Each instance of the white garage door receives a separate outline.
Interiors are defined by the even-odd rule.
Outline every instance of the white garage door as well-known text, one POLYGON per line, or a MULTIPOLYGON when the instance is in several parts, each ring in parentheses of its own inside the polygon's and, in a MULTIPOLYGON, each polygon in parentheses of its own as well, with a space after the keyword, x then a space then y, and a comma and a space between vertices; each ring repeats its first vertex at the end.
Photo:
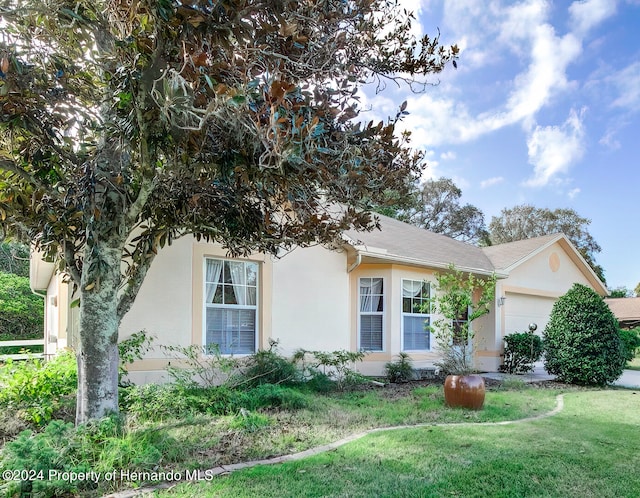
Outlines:
POLYGON ((548 321, 554 303, 557 299, 544 297, 510 293, 506 293, 506 300, 504 306, 505 310, 505 335, 517 332, 523 332, 528 331, 528 327, 530 323, 536 323, 538 327, 536 331, 537 335, 542 336, 542 333, 548 321))

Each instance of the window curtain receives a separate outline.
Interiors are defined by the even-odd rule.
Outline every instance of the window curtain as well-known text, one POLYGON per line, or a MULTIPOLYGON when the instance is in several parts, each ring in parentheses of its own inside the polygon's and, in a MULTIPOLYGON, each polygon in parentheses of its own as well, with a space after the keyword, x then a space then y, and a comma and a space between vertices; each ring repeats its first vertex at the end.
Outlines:
POLYGON ((223 266, 223 261, 221 260, 207 259, 206 262, 206 303, 212 303, 220 280, 220 277, 223 266))
POLYGON ((411 280, 403 280, 402 283, 403 297, 420 297, 423 284, 423 281, 411 280))
POLYGON ((370 279, 360 279, 360 294, 361 298, 360 303, 360 311, 364 312, 371 311, 377 311, 381 309, 383 281, 381 278, 374 278, 370 279))
POLYGON ((228 263, 235 297, 238 305, 246 305, 246 277, 245 266, 243 262, 239 262, 229 261, 228 263))

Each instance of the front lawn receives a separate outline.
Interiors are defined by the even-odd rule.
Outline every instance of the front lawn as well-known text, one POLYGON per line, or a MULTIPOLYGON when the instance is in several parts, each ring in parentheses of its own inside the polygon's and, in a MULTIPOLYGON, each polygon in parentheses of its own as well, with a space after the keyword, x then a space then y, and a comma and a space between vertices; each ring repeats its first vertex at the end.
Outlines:
MULTIPOLYGON (((0 456, 0 470, 53 469, 62 472, 94 471, 101 476, 97 487, 86 481, 56 483, 36 478, 31 484, 35 496, 69 493, 96 496, 124 487, 136 487, 147 484, 143 472, 178 472, 184 474, 195 469, 206 470, 217 466, 293 453, 328 443, 372 428, 425 423, 494 422, 535 416, 553 410, 556 395, 564 388, 527 387, 522 384, 503 385, 493 381, 487 394, 485 408, 479 412, 445 408, 441 382, 415 383, 383 387, 361 387, 344 392, 319 393, 277 386, 263 386, 237 395, 228 401, 241 406, 226 415, 189 411, 201 402, 211 403, 213 398, 204 398, 218 391, 172 391, 169 386, 149 386, 133 392, 147 393, 137 401, 132 401, 130 395, 125 396, 129 408, 122 420, 108 419, 78 429, 57 419, 34 432, 22 434, 18 437, 4 434, 6 444, 0 456), (281 407, 249 408, 266 396, 281 407), (171 416, 171 410, 187 410, 181 414, 171 416), (108 481, 103 477, 110 474, 117 477, 108 481)), ((0 492, 12 497, 18 483, 0 482, 0 492)))
MULTIPOLYGON (((640 482, 637 478, 640 455, 640 394, 630 390, 606 390, 602 391, 576 391, 565 394, 565 409, 554 417, 512 425, 436 426, 371 434, 334 451, 288 464, 257 467, 196 484, 182 484, 168 491, 156 493, 162 497, 222 497, 347 496, 354 497, 385 496, 412 496, 517 497, 536 496, 593 497, 640 496, 640 482)), ((514 400, 527 391, 508 393, 514 400)), ((545 391, 532 391, 544 397, 545 391)))

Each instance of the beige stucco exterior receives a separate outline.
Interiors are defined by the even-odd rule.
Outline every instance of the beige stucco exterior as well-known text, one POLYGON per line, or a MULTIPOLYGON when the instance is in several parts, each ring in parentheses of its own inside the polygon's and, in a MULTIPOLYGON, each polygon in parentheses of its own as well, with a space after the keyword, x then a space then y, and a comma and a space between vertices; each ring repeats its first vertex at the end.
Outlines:
POLYGON ((586 271, 578 255, 568 247, 563 239, 530 255, 524 260, 508 269, 508 278, 497 281, 495 313, 482 321, 494 320, 493 324, 483 326, 495 330, 495 334, 483 334, 483 342, 486 346, 480 344, 478 354, 478 367, 484 370, 492 371, 497 369, 501 363, 504 336, 516 332, 523 332, 529 330, 529 324, 535 323, 537 327, 536 334, 542 335, 555 301, 577 283, 593 287, 591 275, 586 271))
MULTIPOLYGON (((298 248, 277 258, 262 254, 253 254, 245 258, 259 265, 255 348, 268 348, 270 340, 278 341, 280 353, 290 355, 299 348, 314 351, 359 350, 359 278, 382 278, 384 282, 383 351, 369 353, 357 368, 365 375, 382 375, 386 363, 405 350, 403 342, 402 279, 435 282, 435 274, 444 264, 434 267, 419 261, 396 261, 381 249, 359 253, 358 247, 346 245, 344 249, 330 250, 322 247, 298 248)), ((205 314, 205 258, 230 259, 220 245, 198 242, 192 237, 182 237, 160 251, 153 262, 134 304, 122 322, 120 332, 121 340, 142 329, 154 338, 154 346, 143 359, 130 366, 130 379, 140 383, 166 380, 166 365, 174 361, 161 346, 203 345, 205 314)), ((490 313, 474 322, 477 368, 493 372, 500 366, 504 335, 523 330, 532 322, 538 323, 538 334, 543 330, 554 302, 576 282, 594 287, 594 278, 573 247, 563 237, 534 251, 508 268, 500 269, 494 302, 490 313)), ((46 353, 53 354, 56 350, 73 345, 77 332, 77 308, 71 308, 71 288, 62 276, 49 269, 35 268, 31 286, 46 285, 45 325, 46 353), (45 280, 44 271, 50 271, 49 281, 45 280)), ((409 351, 416 368, 432 367, 440 357, 435 344, 435 338, 431 337, 429 351, 409 351)), ((432 315, 431 323, 438 318, 432 315)))

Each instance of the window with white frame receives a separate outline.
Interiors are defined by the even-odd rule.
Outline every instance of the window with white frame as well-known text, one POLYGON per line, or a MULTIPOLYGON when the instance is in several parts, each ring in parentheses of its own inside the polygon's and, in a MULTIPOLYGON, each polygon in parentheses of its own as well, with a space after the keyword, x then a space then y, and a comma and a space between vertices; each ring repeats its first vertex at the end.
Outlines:
POLYGON ((431 336, 428 327, 430 324, 430 283, 420 280, 402 279, 402 309, 403 331, 403 350, 408 351, 427 351, 431 349, 431 336))
POLYGON ((206 258, 205 263, 205 334, 204 341, 206 348, 217 344, 222 354, 250 354, 256 352, 257 332, 257 306, 258 264, 250 261, 236 261, 206 258))
POLYGON ((377 277, 359 278, 359 347, 361 350, 374 351, 383 351, 384 297, 383 278, 377 277))

